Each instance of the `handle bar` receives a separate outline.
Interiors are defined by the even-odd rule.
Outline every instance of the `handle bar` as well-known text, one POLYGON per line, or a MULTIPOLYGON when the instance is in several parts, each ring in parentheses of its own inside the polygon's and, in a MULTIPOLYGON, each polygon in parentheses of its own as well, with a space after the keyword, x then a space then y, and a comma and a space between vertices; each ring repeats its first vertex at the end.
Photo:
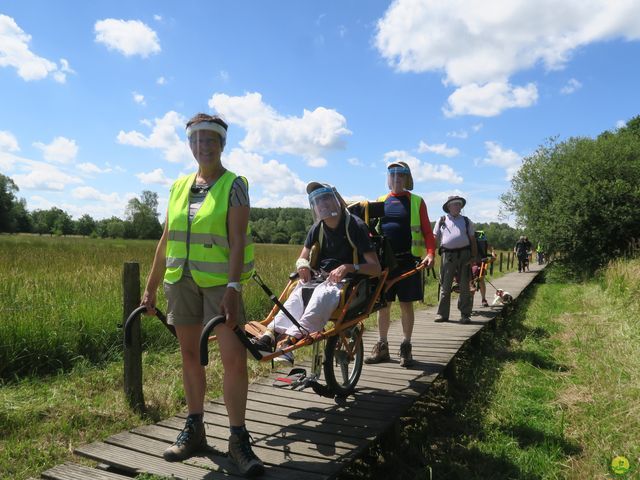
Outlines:
MULTIPOLYGON (((204 366, 208 365, 209 357, 208 346, 210 333, 218 326, 225 323, 226 318, 220 314, 209 321, 205 326, 200 337, 200 363, 204 366)), ((262 359, 262 355, 253 343, 249 339, 241 327, 236 326, 233 330, 243 345, 254 357, 258 361, 262 359)))
MULTIPOLYGON (((138 320, 141 314, 147 310, 147 306, 140 306, 133 310, 125 322, 124 327, 124 341, 125 347, 131 347, 131 339, 132 335, 131 331, 134 323, 138 320)), ((160 310, 156 308, 156 312, 155 316, 159 319, 172 334, 172 335, 176 336, 176 334, 174 326, 167 324, 166 317, 160 310)))

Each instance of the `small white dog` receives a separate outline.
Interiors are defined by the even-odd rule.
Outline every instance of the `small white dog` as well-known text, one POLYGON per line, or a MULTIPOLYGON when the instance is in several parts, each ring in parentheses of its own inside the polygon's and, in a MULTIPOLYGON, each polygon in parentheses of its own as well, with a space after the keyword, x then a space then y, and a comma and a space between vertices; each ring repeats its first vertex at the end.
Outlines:
POLYGON ((497 289, 496 292, 492 305, 493 306, 497 305, 499 303, 505 305, 512 302, 514 300, 513 299, 512 295, 508 292, 504 291, 500 289, 497 289))

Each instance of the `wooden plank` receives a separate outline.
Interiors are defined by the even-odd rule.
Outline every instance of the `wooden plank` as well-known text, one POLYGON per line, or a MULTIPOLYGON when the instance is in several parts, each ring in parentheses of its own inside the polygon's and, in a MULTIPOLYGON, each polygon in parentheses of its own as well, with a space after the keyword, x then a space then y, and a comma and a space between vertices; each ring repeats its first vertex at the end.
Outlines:
POLYGON ((229 459, 221 458, 220 463, 214 471, 182 463, 171 463, 155 456, 100 442, 96 442, 81 446, 75 449, 74 453, 91 459, 109 464, 123 471, 134 474, 143 473, 148 473, 160 476, 172 476, 182 480, 210 480, 218 478, 227 478, 236 479, 243 478, 228 472, 236 470, 229 459))
MULTIPOLYGON (((300 440, 290 436, 278 435, 282 430, 272 426, 268 434, 260 434, 259 429, 252 428, 251 434, 256 443, 255 452, 264 461, 268 460, 258 453, 262 447, 282 451, 290 452, 294 454, 320 458, 325 459, 332 458, 336 459, 350 455, 352 449, 345 447, 333 447, 329 454, 329 449, 320 449, 310 442, 300 440)), ((184 425, 184 421, 175 419, 166 421, 161 425, 148 425, 132 430, 132 433, 145 436, 159 440, 175 441, 177 435, 184 425)), ((206 430, 209 444, 217 448, 220 443, 222 452, 226 450, 226 445, 229 435, 229 428, 207 423, 206 430)))
MULTIPOLYGON (((254 445, 253 450, 266 465, 270 465, 270 476, 281 479, 296 480, 300 478, 300 471, 304 472, 304 476, 315 474, 328 475, 336 471, 336 465, 321 459, 296 454, 286 451, 279 451, 254 445)), ((126 432, 119 433, 108 438, 105 443, 141 453, 146 453, 156 456, 161 456, 163 451, 175 441, 175 436, 170 429, 165 429, 168 433, 165 440, 159 440, 126 432)), ((207 437, 210 451, 192 457, 183 463, 213 470, 222 465, 222 461, 230 464, 229 458, 219 453, 227 450, 227 440, 221 441, 215 438, 207 437)), ((230 470, 225 468, 225 471, 237 474, 236 468, 232 466, 230 470)), ((323 478, 316 475, 315 478, 323 478)))
MULTIPOLYGON (((292 420, 316 420, 325 423, 337 425, 343 427, 348 426, 357 429, 367 430, 374 429, 384 429, 389 422, 387 420, 371 419, 363 419, 350 416, 342 412, 335 412, 318 409, 311 406, 303 409, 280 405, 271 405, 265 406, 263 402, 252 400, 250 397, 247 401, 247 409, 251 409, 259 411, 267 411, 281 415, 292 420)), ((214 399, 210 403, 224 405, 223 399, 214 399)))
MULTIPOLYGON (((266 411, 248 409, 246 413, 246 418, 252 422, 260 422, 269 423, 279 426, 294 426, 298 428, 311 428, 320 432, 336 435, 343 439, 349 438, 354 440, 369 439, 375 438, 374 433, 361 428, 343 425, 342 426, 323 422, 318 420, 304 419, 298 419, 294 421, 281 415, 266 411)), ((226 414, 226 408, 222 404, 205 403, 205 421, 208 421, 208 413, 219 413, 226 414)))
POLYGON ((40 477, 50 480, 85 480, 89 479, 94 480, 131 480, 131 477, 96 469, 81 465, 72 463, 66 463, 54 467, 42 473, 40 477))

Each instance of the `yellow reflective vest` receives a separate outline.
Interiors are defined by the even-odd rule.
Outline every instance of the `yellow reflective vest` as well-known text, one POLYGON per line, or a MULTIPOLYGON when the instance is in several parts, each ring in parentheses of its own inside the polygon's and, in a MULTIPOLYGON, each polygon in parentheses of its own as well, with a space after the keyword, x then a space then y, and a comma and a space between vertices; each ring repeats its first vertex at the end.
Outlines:
MULTIPOLYGON (((229 260, 230 252, 227 227, 227 220, 230 190, 237 175, 227 170, 213 185, 191 223, 189 225, 189 195, 191 187, 194 183, 196 174, 179 178, 171 187, 168 210, 168 233, 166 253, 166 267, 164 280, 169 283, 176 283, 182 276, 185 263, 187 264, 191 275, 197 285, 203 287, 226 285, 229 281, 229 260)), ((254 247, 249 227, 247 227, 244 252, 244 258, 240 281, 245 283, 254 272, 254 247)), ((246 179, 241 177, 246 183, 246 179)))
MULTIPOLYGON (((410 197, 410 218, 411 240, 411 251, 412 255, 422 258, 424 257, 426 252, 425 243, 421 229, 420 212, 420 206, 422 201, 421 197, 412 193, 409 193, 410 197)), ((386 194, 378 197, 377 201, 385 201, 390 194, 386 194)))

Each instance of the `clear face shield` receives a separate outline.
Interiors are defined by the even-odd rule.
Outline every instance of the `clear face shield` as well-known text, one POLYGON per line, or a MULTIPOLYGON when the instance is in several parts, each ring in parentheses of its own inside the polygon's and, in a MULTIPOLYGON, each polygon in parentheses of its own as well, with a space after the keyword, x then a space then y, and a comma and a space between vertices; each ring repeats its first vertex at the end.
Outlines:
POLYGON ((309 194, 309 200, 314 224, 322 220, 332 217, 336 217, 340 215, 341 207, 333 188, 329 187, 324 187, 315 190, 309 194))
POLYGON ((188 143, 191 151, 196 160, 200 163, 208 163, 219 159, 224 146, 226 136, 226 132, 222 126, 213 122, 203 122, 190 126, 187 130, 188 143))
POLYGON ((401 192, 405 190, 410 173, 410 169, 403 167, 395 166, 388 169, 388 186, 390 190, 397 193, 401 192))

